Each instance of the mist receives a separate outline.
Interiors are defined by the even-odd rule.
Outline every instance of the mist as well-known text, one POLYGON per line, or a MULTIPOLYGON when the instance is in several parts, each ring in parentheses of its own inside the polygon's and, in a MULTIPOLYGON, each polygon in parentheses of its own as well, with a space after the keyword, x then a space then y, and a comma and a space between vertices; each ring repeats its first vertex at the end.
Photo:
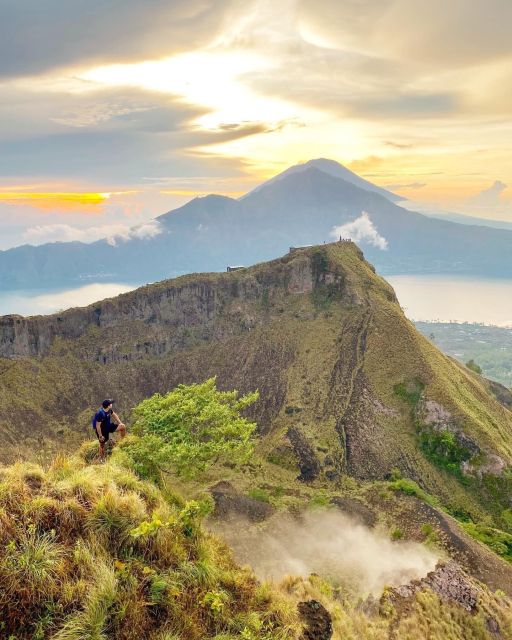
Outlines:
POLYGON ((392 541, 385 533, 372 530, 341 513, 332 511, 316 511, 302 515, 300 520, 286 515, 276 515, 262 525, 253 525, 244 520, 237 519, 214 525, 214 530, 221 535, 232 548, 238 562, 250 565, 261 580, 270 579, 278 581, 288 575, 307 577, 314 573, 330 579, 334 583, 357 593, 379 595, 385 586, 397 586, 423 577, 434 568, 439 558, 422 544, 413 542, 392 541))

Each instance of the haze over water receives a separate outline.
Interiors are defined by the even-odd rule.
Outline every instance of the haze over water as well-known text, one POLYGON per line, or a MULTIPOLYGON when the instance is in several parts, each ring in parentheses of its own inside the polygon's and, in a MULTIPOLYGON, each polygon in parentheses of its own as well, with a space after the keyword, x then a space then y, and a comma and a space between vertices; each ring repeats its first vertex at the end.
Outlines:
POLYGON ((0 315, 17 314, 26 316, 35 315, 46 315, 74 307, 82 307, 107 298, 113 297, 134 289, 135 285, 112 283, 92 283, 87 285, 78 287, 47 291, 41 290, 16 290, 5 292, 0 292, 0 315))
POLYGON ((444 275, 400 275, 386 277, 394 289, 406 315, 413 320, 449 322, 465 322, 487 324, 506 327, 512 326, 512 280, 488 279, 460 276, 444 275))

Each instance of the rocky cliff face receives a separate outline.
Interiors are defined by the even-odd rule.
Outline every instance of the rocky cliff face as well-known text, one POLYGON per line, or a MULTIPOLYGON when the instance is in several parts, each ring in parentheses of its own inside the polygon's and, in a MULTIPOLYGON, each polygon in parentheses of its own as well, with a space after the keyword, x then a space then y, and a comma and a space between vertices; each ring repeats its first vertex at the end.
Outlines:
MULTIPOLYGON (((102 329, 111 329, 129 322, 146 324, 146 340, 132 345, 130 357, 142 357, 146 355, 161 355, 179 347, 187 330, 201 328, 203 337, 212 340, 222 339, 226 333, 251 330, 259 323, 265 322, 265 317, 243 312, 242 306, 259 301, 262 306, 290 294, 307 294, 319 287, 327 287, 348 304, 357 303, 358 293, 341 271, 330 272, 326 266, 316 265, 312 252, 299 251, 264 266, 229 273, 188 276, 148 286, 110 300, 106 300, 85 308, 75 309, 51 316, 26 318, 18 316, 0 317, 0 358, 41 357, 49 354, 56 339, 76 340, 95 327, 102 329), (230 316, 231 324, 227 322, 226 313, 230 316), (223 322, 218 321, 223 315, 223 322)), ((107 363, 120 357, 106 346, 95 357, 107 363)), ((350 243, 348 250, 363 258, 358 249, 350 243)), ((123 359, 128 355, 125 349, 123 359)))

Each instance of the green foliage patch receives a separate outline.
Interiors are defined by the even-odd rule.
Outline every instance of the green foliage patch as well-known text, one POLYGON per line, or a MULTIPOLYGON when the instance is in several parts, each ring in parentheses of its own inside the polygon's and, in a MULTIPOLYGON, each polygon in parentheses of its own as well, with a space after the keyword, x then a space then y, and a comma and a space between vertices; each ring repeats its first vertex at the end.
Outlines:
POLYGON ((467 533, 477 540, 485 544, 492 549, 495 553, 512 563, 512 535, 499 529, 494 528, 484 523, 478 523, 468 522, 461 525, 467 533))
POLYGON ((425 491, 414 481, 407 478, 400 478, 390 483, 390 488, 395 491, 399 491, 407 495, 415 496, 426 503, 437 508, 439 505, 439 500, 425 491))
POLYGON ((393 389, 396 396, 406 402, 413 410, 417 407, 424 389, 424 383, 419 380, 412 380, 407 382, 402 382, 395 385, 393 389))
POLYGON ((438 431, 430 428, 423 428, 420 432, 420 447, 425 456, 435 464, 455 476, 463 483, 468 483, 467 479, 463 474, 461 468, 462 463, 469 460, 472 456, 471 452, 457 441, 455 434, 447 430, 438 431))
POLYGON ((126 441, 121 450, 131 458, 134 469, 143 477, 157 479, 161 471, 169 471, 188 477, 196 476, 212 464, 224 460, 237 465, 248 460, 253 450, 251 438, 257 426, 240 413, 255 402, 259 397, 257 392, 241 396, 235 391, 218 391, 216 381, 212 378, 203 383, 189 386, 181 385, 166 395, 157 394, 145 400, 134 409, 135 424, 133 430, 138 438, 126 441))

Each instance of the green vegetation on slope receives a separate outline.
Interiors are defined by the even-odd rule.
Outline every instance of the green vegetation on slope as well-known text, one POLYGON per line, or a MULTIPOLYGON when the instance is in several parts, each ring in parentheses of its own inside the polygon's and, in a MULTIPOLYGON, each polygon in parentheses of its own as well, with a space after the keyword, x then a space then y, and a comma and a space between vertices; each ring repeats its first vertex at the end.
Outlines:
MULTIPOLYGON (((201 526, 201 517, 209 511, 209 500, 184 501, 165 484, 163 489, 147 479, 147 464, 140 464, 142 452, 150 456, 152 451, 144 448, 144 439, 161 438, 168 458, 162 457, 160 462, 183 461, 167 439, 172 431, 190 451, 213 440, 216 444, 202 458, 196 472, 230 449, 231 441, 245 434, 246 439, 238 448, 250 451, 249 437, 254 426, 238 414, 254 397, 218 392, 212 379, 203 385, 183 386, 167 395, 150 398, 136 408, 140 434, 122 442, 105 465, 89 464, 98 443, 85 444, 75 457, 59 457, 46 469, 30 463, 18 463, 0 470, 0 633, 10 640, 265 640, 304 640, 311 637, 331 637, 307 635, 297 605, 313 600, 312 611, 319 611, 319 602, 329 611, 335 638, 387 640, 391 637, 440 640, 490 639, 489 620, 499 628, 503 638, 512 638, 512 609, 509 600, 480 586, 477 607, 470 613, 427 588, 403 602, 385 593, 380 601, 355 602, 321 576, 288 577, 280 586, 259 583, 249 569, 240 569, 225 546, 201 526), (219 418, 223 412, 225 425, 219 418)), ((392 486, 399 491, 428 498, 414 483, 400 479, 397 471, 392 486)), ((403 538, 403 531, 394 528, 393 538, 403 538)), ((422 535, 432 537, 434 531, 422 528, 422 535)), ((315 504, 326 506, 327 495, 315 504)))

